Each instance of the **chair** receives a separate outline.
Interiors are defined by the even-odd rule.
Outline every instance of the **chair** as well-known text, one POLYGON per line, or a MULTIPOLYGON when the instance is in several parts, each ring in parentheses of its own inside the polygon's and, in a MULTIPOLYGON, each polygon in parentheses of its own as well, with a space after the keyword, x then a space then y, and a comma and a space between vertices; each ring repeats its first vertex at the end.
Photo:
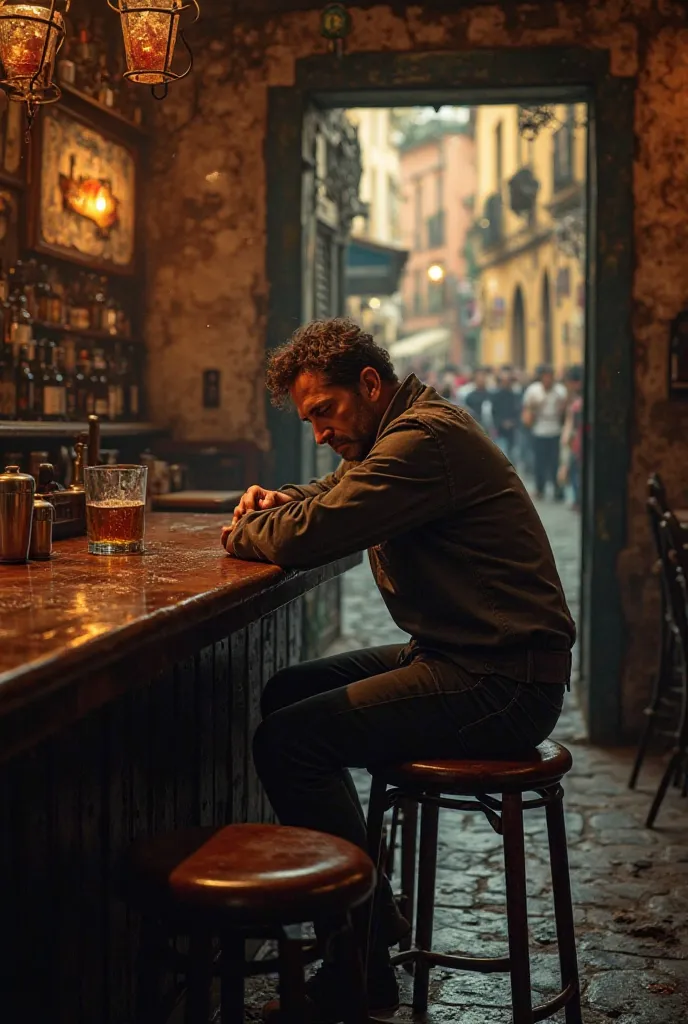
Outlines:
MULTIPOLYGON (((561 781, 572 765, 570 751, 558 744, 547 740, 529 757, 513 761, 485 760, 428 761, 371 768, 372 782, 368 821, 369 851, 379 864, 385 811, 401 802, 421 806, 415 945, 392 956, 393 963, 414 965, 413 1010, 423 1014, 428 1008, 429 973, 432 966, 483 972, 509 972, 511 981, 513 1024, 526 1024, 545 1019, 565 1007, 567 1024, 581 1024, 580 997, 561 781), (495 958, 440 954, 432 948, 439 809, 483 812, 495 831, 503 837, 504 848, 509 955, 495 958), (545 807, 562 985, 561 992, 545 1003, 533 1008, 530 981, 523 812, 545 807), (524 801, 523 794, 532 791, 538 795, 524 801)), ((412 858, 407 850, 407 873, 412 858)))
POLYGON ((677 724, 672 733, 674 742, 666 768, 649 811, 646 822, 648 829, 653 826, 667 790, 672 780, 681 787, 682 796, 686 796, 688 789, 688 619, 686 584, 688 566, 681 528, 676 517, 668 511, 661 519, 659 526, 662 580, 666 595, 667 621, 672 638, 672 649, 678 682, 679 707, 677 724))
POLYGON ((279 960, 261 964, 260 974, 275 966, 279 973, 281 1019, 290 1024, 303 1024, 307 1011, 303 966, 303 945, 298 925, 315 920, 327 922, 338 935, 341 955, 351 975, 350 1002, 343 1012, 344 1024, 368 1024, 362 958, 351 926, 350 911, 371 896, 375 878, 374 866, 364 851, 341 839, 310 830, 272 825, 238 824, 215 830, 209 827, 181 830, 142 840, 131 849, 124 872, 127 901, 142 913, 142 936, 138 973, 137 1024, 162 1024, 168 1011, 161 996, 161 972, 171 969, 186 976, 185 1024, 208 1024, 214 960, 218 953, 221 994, 220 1024, 240 1024, 244 1019, 245 942, 248 938, 277 939, 279 960), (188 956, 171 955, 167 939, 178 934, 189 936, 188 956))
MULTIPOLYGON (((629 781, 629 788, 634 789, 645 757, 651 742, 657 731, 658 722, 674 710, 681 696, 681 685, 676 676, 675 630, 671 626, 669 592, 670 583, 664 563, 661 525, 663 518, 668 512, 665 492, 657 475, 653 473, 648 482, 647 512, 658 561, 661 605, 660 614, 660 632, 657 667, 653 677, 650 701, 644 711, 646 722, 641 736, 629 781)), ((665 731, 659 733, 666 735, 665 731)))

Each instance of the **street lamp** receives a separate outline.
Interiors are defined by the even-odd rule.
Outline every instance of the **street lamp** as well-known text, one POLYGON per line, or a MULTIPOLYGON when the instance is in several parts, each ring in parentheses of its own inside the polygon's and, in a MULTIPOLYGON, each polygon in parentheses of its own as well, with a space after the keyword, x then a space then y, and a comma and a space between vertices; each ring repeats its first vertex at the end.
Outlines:
POLYGON ((440 264, 433 264, 428 268, 427 273, 428 279, 434 283, 440 283, 445 278, 445 270, 440 264))

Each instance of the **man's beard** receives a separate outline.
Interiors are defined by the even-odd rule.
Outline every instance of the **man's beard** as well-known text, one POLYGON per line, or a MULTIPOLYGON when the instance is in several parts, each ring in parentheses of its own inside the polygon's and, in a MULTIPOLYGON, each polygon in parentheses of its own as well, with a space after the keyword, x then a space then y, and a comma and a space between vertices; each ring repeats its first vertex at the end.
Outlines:
POLYGON ((335 435, 329 443, 331 447, 347 461, 359 462, 365 459, 370 452, 376 440, 377 434, 377 424, 373 423, 372 417, 365 408, 360 408, 354 424, 354 433, 350 435, 335 435))

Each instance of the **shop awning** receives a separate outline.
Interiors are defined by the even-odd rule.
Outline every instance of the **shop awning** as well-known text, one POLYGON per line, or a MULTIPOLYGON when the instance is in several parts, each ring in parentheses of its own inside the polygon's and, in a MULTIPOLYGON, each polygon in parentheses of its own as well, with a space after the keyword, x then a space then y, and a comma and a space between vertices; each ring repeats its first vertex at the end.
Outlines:
POLYGON ((448 345, 450 341, 450 332, 448 328, 433 328, 418 332, 391 344, 388 349, 392 358, 406 358, 415 356, 433 349, 448 345))
POLYGON ((408 251, 392 245, 385 245, 361 238, 352 237, 347 248, 346 267, 346 287, 347 295, 381 296, 393 294, 399 290, 400 278, 408 256, 408 251))

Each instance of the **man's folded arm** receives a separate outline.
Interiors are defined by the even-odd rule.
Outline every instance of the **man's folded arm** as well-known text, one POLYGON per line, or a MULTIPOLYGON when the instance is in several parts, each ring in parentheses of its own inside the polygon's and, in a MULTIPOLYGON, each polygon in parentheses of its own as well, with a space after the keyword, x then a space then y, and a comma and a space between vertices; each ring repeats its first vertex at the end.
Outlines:
POLYGON ((239 523, 232 535, 233 552, 240 558, 266 561, 297 568, 317 566, 375 545, 446 514, 450 506, 449 485, 442 452, 434 436, 423 427, 413 425, 390 433, 377 443, 368 458, 361 463, 352 465, 335 486, 326 491, 272 510, 248 513, 239 523))
POLYGON ((341 462, 337 468, 331 473, 322 478, 310 481, 308 484, 286 484, 280 487, 279 491, 297 499, 302 500, 314 496, 325 493, 337 484, 346 471, 347 463, 341 462))

